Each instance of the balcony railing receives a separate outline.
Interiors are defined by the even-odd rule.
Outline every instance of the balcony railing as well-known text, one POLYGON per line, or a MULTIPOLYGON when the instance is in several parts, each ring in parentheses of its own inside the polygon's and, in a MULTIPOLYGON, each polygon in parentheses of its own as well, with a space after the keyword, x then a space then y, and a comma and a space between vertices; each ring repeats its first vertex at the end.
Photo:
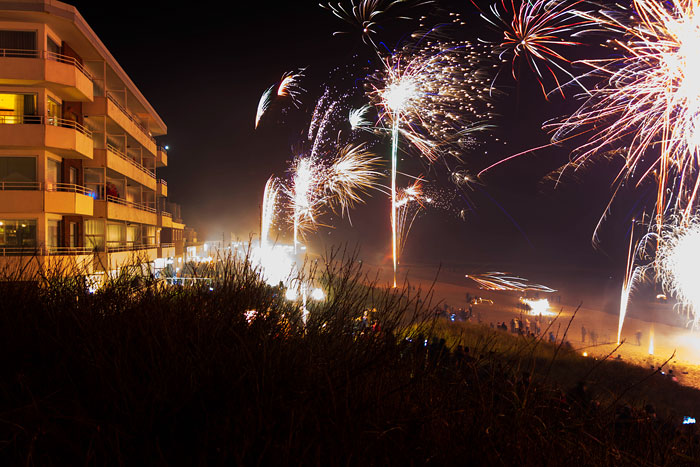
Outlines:
POLYGON ((164 211, 160 211, 160 213, 159 214, 164 217, 172 218, 172 214, 170 212, 164 211))
POLYGON ((28 50, 20 49, 8 49, 0 49, 0 57, 17 58, 41 58, 67 64, 72 65, 84 74, 88 79, 93 80, 92 76, 80 61, 73 57, 49 51, 28 50))
POLYGON ((92 140, 92 132, 83 125, 76 121, 57 117, 47 117, 36 115, 0 115, 0 124, 43 124, 65 128, 71 128, 83 134, 92 140))
POLYGON ((0 256, 37 256, 42 254, 42 249, 39 247, 6 247, 0 246, 0 256))
POLYGON ((41 182, 14 182, 12 181, 8 182, 4 182, 0 181, 0 191, 37 191, 41 190, 42 184, 41 182))
POLYGON ((50 192, 66 192, 77 193, 96 198, 95 192, 81 185, 64 183, 48 182, 44 183, 40 182, 0 182, 0 191, 40 191, 43 189, 50 192))
POLYGON ((158 179, 158 183, 159 183, 164 186, 167 186, 167 184, 166 180, 162 179, 158 179))
POLYGON ((128 243, 108 242, 108 244, 105 248, 105 252, 115 252, 132 251, 136 251, 150 249, 154 249, 159 246, 155 244, 144 244, 128 243))
POLYGON ((112 152, 118 156, 146 174, 152 178, 155 178, 155 172, 147 168, 127 155, 122 151, 111 144, 107 143, 107 148, 112 152))
POLYGON ((142 124, 122 105, 115 99, 111 93, 107 92, 107 98, 118 108, 126 115, 128 119, 138 127, 144 134, 148 138, 155 144, 156 142, 154 138, 151 135, 147 128, 142 124))
POLYGON ((88 255, 94 253, 95 250, 94 247, 64 247, 50 246, 46 248, 46 254, 51 255, 88 255))
POLYGON ((0 246, 0 257, 7 256, 58 256, 81 255, 89 255, 98 252, 114 253, 128 251, 138 251, 150 249, 174 247, 174 243, 150 244, 142 244, 118 242, 108 242, 108 246, 92 246, 74 247, 44 246, 30 247, 4 247, 0 246))
POLYGON ((156 213, 156 209, 150 206, 145 205, 125 200, 111 195, 107 195, 107 201, 129 207, 152 213, 156 213))

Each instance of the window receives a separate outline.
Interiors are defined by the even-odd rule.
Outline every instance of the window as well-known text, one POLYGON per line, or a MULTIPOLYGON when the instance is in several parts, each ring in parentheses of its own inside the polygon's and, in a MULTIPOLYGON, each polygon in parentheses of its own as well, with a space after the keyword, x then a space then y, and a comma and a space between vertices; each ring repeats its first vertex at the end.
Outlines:
POLYGON ((107 224, 107 235, 106 242, 108 247, 112 247, 123 246, 126 239, 126 226, 123 224, 107 224))
POLYGON ((0 220, 0 247, 5 248, 10 248, 20 250, 26 250, 35 249, 37 244, 36 239, 36 230, 37 220, 31 220, 23 219, 21 220, 0 220))
POLYGON ((104 221, 95 219, 84 220, 85 234, 85 245, 90 248, 95 249, 103 249, 105 240, 104 235, 104 221))
POLYGON ((36 173, 36 157, 0 157, 0 188, 7 190, 34 190, 38 189, 36 173))
POLYGON ((41 123, 41 118, 37 116, 37 98, 36 94, 6 93, 0 93, 0 124, 12 124, 35 123, 41 123))
POLYGON ((78 183, 78 169, 75 167, 69 167, 69 179, 68 183, 72 185, 77 185, 78 183))
POLYGON ((0 30, 0 48, 2 55, 10 57, 37 57, 37 31, 32 31, 0 30))
POLYGON ((61 221, 55 220, 48 220, 47 243, 47 245, 50 250, 54 250, 60 246, 59 237, 59 222, 61 221))
POLYGON ((47 36, 47 49, 49 53, 54 54, 60 54, 61 52, 61 48, 59 44, 54 41, 51 37, 47 36))

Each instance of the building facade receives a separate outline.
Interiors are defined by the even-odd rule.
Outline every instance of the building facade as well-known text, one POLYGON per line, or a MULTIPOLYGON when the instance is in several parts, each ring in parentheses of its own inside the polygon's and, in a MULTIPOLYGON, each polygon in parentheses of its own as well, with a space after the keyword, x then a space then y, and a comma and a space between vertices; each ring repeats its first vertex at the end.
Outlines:
POLYGON ((74 7, 54 0, 0 0, 0 263, 6 267, 21 264, 29 258, 37 266, 70 262, 95 273, 114 270, 138 253, 140 258, 156 265, 182 254, 184 223, 167 211, 168 186, 156 173, 168 164, 167 151, 158 145, 155 139, 168 133, 166 125, 74 7))

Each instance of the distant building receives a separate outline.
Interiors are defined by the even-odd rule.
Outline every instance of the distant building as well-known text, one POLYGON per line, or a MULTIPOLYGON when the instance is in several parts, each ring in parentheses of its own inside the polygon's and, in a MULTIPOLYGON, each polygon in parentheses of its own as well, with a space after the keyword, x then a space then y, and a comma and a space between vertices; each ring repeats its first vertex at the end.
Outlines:
POLYGON ((0 265, 19 264, 28 257, 37 258, 32 264, 49 265, 69 260, 94 273, 113 270, 138 253, 143 260, 163 266, 184 250, 183 231, 185 227, 179 214, 167 209, 168 184, 157 176, 158 170, 168 164, 167 150, 159 146, 154 138, 166 134, 167 126, 75 8, 55 0, 0 0, 0 265))

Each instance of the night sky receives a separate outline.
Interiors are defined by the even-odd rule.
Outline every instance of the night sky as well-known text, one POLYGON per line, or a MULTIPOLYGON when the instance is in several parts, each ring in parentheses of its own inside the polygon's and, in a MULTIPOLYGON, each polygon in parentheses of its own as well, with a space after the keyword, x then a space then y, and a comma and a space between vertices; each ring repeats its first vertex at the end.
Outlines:
MULTIPOLYGON (((346 26, 314 1, 274 3, 240 2, 196 2, 180 8, 173 2, 147 2, 126 0, 106 12, 100 2, 72 2, 168 125, 168 135, 159 142, 169 145, 169 167, 158 174, 169 181, 169 199, 182 205, 183 220, 198 231, 200 239, 220 239, 223 232, 233 232, 243 239, 258 228, 261 197, 266 180, 271 174, 284 175, 299 135, 324 84, 345 83, 341 71, 328 78, 335 67, 357 69, 376 57, 356 33, 335 38, 331 33, 346 26), (254 119, 259 96, 285 72, 306 66, 304 106, 266 118, 256 132, 254 119)), ((557 188, 543 178, 568 160, 570 148, 550 147, 521 157, 488 172, 474 189, 461 192, 455 211, 466 209, 466 219, 444 211, 428 211, 415 222, 402 259, 402 263, 443 264, 470 270, 500 269, 522 274, 548 268, 584 275, 599 274, 620 282, 625 265, 629 223, 655 189, 650 186, 623 189, 602 229, 598 250, 591 245, 592 232, 611 195, 611 183, 620 166, 617 162, 604 161, 563 181, 557 188)), ((541 129, 543 121, 577 109, 573 91, 564 101, 555 95, 547 103, 529 70, 523 68, 518 88, 505 69, 498 88, 503 93, 495 98, 497 128, 485 144, 464 154, 465 167, 472 173, 514 153, 549 143, 549 136, 541 129)), ((351 212, 352 227, 347 219, 327 218, 333 229, 323 228, 309 239, 317 251, 338 243, 360 244, 364 258, 388 266, 389 241, 388 199, 376 192, 369 201, 351 212)), ((475 8, 468 2, 441 2, 446 11, 460 11, 467 25, 451 30, 458 39, 498 38, 486 30, 475 8)), ((418 22, 398 21, 387 24, 377 37, 391 48, 415 29, 418 22)), ((446 189, 455 189, 443 173, 433 175, 446 189)), ((388 158, 388 141, 377 143, 376 151, 388 158)), ((407 154, 404 168, 417 164, 407 154)), ((432 8, 436 23, 440 19, 441 9, 432 8)))

